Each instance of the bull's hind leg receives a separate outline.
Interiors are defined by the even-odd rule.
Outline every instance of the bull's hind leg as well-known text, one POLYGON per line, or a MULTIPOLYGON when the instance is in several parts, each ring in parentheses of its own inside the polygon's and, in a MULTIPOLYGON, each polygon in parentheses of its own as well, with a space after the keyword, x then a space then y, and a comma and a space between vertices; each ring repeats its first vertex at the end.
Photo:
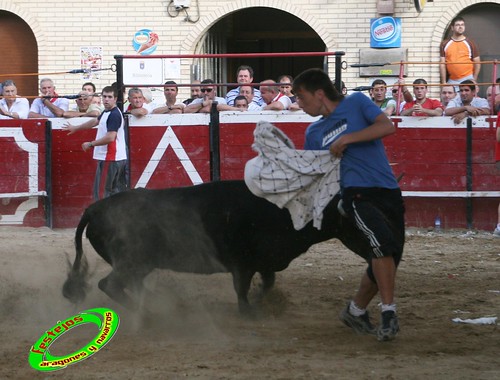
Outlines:
POLYGON ((250 271, 235 270, 232 272, 233 278, 233 282, 234 288, 237 294, 239 311, 242 315, 251 316, 253 312, 248 300, 248 294, 250 287, 252 278, 255 273, 256 272, 250 271))
POLYGON ((112 299, 128 309, 133 310, 138 310, 139 306, 138 302, 128 295, 125 291, 125 283, 134 283, 136 288, 138 283, 138 279, 128 278, 114 270, 108 275, 108 276, 99 281, 98 287, 112 299))

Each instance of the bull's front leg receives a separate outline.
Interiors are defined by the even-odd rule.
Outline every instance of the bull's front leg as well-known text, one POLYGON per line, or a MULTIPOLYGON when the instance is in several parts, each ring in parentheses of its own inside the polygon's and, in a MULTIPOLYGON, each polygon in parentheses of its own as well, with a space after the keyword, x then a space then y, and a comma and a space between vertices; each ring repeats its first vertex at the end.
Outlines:
POLYGON ((275 272, 260 272, 260 273, 262 280, 262 287, 263 295, 264 295, 273 288, 273 287, 275 283, 275 272))
POLYGON ((238 305, 240 314, 247 316, 253 316, 253 310, 248 300, 248 294, 250 287, 252 279, 255 273, 255 271, 236 269, 232 271, 233 281, 234 288, 236 292, 238 300, 238 305))

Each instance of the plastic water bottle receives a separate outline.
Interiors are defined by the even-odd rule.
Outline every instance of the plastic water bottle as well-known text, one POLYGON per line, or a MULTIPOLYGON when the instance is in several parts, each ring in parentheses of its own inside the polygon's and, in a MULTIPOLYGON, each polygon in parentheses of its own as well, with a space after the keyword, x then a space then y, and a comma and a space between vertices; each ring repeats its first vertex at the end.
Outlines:
POLYGON ((437 217, 436 215, 434 229, 436 232, 440 232, 441 230, 441 219, 439 215, 437 217))

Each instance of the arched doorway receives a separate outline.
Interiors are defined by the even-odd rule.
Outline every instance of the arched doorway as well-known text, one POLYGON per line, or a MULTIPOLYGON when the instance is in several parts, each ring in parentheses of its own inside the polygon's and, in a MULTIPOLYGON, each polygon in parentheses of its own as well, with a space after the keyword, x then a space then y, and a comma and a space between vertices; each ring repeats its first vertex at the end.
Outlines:
MULTIPOLYGON (((500 60, 500 39, 497 38, 500 33, 500 4, 494 3, 483 3, 468 7, 458 14, 465 19, 466 30, 465 34, 476 42, 479 48, 481 61, 487 61, 500 60)), ((482 64, 478 79, 478 83, 485 83, 492 82, 493 64, 482 64)), ((486 86, 481 86, 480 96, 486 97, 486 86)), ((444 38, 449 37, 449 28, 444 38)), ((497 76, 500 76, 500 72, 497 76)))
MULTIPOLYGON (((221 19, 209 30, 201 44, 200 53, 235 53, 318 52, 326 51, 326 45, 314 30, 306 23, 292 14, 276 9, 265 7, 251 7, 234 12, 221 19)), ((203 79, 209 77, 218 82, 236 82, 236 68, 242 64, 249 65, 254 69, 254 81, 258 82, 267 79, 277 80, 278 76, 286 74, 294 77, 307 68, 315 67, 324 68, 324 57, 290 57, 288 58, 253 58, 217 59, 213 60, 211 67, 207 67, 208 62, 198 61, 193 75, 203 79)), ((220 93, 225 94, 225 88, 220 93)))
POLYGON ((0 61, 0 82, 11 79, 16 83, 18 90, 18 94, 22 96, 36 96, 38 93, 38 79, 37 75, 25 76, 5 76, 5 74, 13 74, 34 73, 38 73, 38 49, 36 39, 30 27, 24 20, 13 13, 0 10, 0 44, 3 55, 0 61))

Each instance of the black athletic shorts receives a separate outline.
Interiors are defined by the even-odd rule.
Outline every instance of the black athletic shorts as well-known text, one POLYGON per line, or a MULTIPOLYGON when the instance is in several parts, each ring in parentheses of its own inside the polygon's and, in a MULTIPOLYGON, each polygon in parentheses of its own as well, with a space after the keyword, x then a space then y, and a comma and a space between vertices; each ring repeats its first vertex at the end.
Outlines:
POLYGON ((371 266, 371 259, 383 257, 392 257, 397 267, 402 257, 405 238, 405 224, 404 217, 405 209, 403 200, 400 189, 374 188, 347 188, 342 191, 343 207, 347 214, 355 223, 357 227, 366 237, 370 244, 372 250, 369 262, 368 274, 374 283, 375 281, 371 266))

